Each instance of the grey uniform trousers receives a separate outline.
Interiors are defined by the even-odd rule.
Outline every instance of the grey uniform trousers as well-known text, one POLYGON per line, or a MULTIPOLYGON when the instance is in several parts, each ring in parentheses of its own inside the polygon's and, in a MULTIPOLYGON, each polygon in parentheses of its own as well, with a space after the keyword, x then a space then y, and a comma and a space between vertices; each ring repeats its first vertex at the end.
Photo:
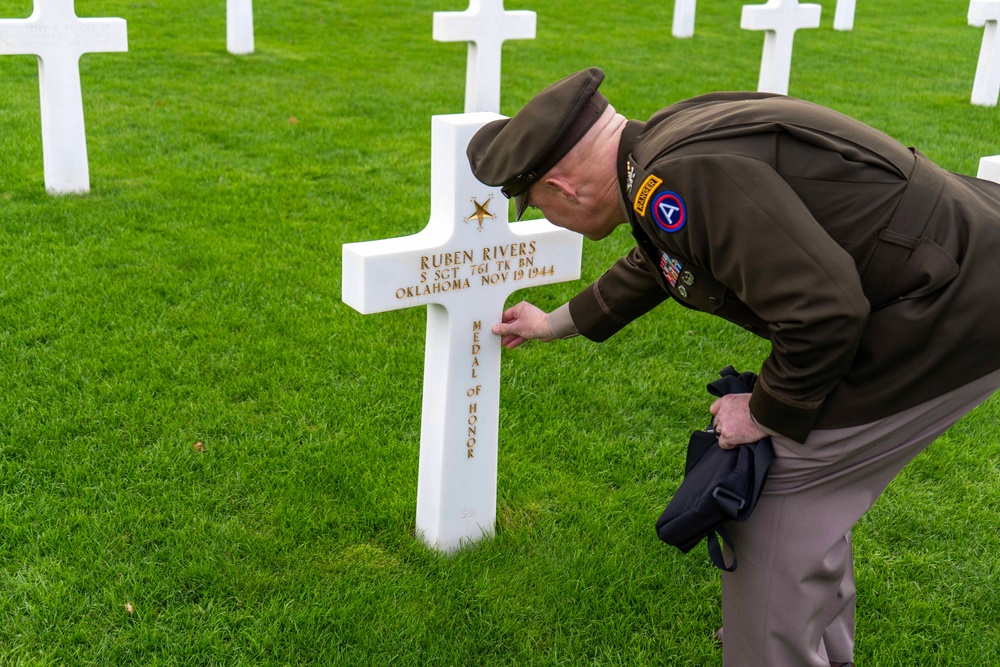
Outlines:
POLYGON ((729 524, 739 562, 736 572, 722 574, 724 644, 723 667, 824 667, 853 660, 855 591, 850 530, 904 466, 963 415, 988 398, 1000 385, 1000 370, 934 400, 876 422, 856 427, 813 431, 803 445, 780 436, 772 438, 776 455, 754 514, 743 524, 729 524))

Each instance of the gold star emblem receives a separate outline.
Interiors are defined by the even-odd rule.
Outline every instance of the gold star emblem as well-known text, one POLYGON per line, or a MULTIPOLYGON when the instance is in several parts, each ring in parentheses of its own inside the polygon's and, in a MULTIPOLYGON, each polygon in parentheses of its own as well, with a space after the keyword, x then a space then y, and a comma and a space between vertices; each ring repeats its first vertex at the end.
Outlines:
POLYGON ((463 220, 466 222, 476 219, 479 225, 479 230, 482 231, 484 219, 489 218, 494 219, 496 216, 492 214, 487 210, 492 198, 491 194, 484 204, 481 204, 473 198, 471 199, 475 206, 475 212, 463 220))

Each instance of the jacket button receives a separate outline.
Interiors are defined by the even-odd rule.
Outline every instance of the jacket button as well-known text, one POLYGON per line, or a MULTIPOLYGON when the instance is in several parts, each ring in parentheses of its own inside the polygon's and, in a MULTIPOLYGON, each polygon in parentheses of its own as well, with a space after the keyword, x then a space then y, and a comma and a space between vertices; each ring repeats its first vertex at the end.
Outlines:
POLYGON ((694 275, 689 271, 684 271, 681 276, 681 281, 685 284, 689 286, 693 285, 695 281, 694 275))
POLYGON ((712 296, 708 298, 708 301, 714 305, 718 304, 720 302, 718 298, 713 296, 712 296))
POLYGON ((687 298, 688 294, 687 289, 682 285, 678 285, 677 288, 678 292, 683 298, 687 298))

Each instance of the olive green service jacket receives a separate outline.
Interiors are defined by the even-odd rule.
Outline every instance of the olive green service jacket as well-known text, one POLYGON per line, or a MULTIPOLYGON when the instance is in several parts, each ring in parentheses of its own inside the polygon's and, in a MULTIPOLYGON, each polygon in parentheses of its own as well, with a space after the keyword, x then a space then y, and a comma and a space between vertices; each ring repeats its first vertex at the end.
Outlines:
POLYGON ((629 121, 618 154, 621 198, 638 246, 568 304, 576 328, 591 340, 602 341, 669 297, 683 306, 720 316, 770 340, 772 347, 750 401, 751 413, 762 426, 802 442, 812 429, 854 426, 877 420, 929 400, 1000 368, 1000 185, 943 171, 916 151, 863 124, 831 110, 790 97, 753 93, 714 93, 678 103, 658 112, 647 123, 629 121))

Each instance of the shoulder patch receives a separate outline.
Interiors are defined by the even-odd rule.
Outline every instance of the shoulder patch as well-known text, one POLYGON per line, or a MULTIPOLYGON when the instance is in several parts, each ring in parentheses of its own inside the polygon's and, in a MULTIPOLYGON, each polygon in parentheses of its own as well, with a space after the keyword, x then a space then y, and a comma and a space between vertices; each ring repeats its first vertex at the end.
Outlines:
POLYGON ((652 212, 653 218, 659 228, 667 232, 676 232, 684 227, 686 220, 686 207, 682 199, 678 194, 668 191, 663 191, 656 195, 652 203, 652 212))
POLYGON ((645 216, 650 197, 655 190, 662 184, 663 180, 653 175, 648 175, 640 187, 634 199, 633 208, 640 216, 645 216))

